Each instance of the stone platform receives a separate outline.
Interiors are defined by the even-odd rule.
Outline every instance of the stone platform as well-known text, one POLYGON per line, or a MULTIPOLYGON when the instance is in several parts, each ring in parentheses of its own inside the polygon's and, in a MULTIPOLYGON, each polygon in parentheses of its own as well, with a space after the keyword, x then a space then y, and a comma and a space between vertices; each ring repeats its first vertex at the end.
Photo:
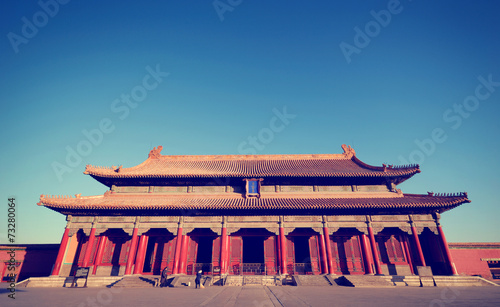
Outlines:
POLYGON ((173 288, 114 288, 100 287, 78 288, 16 288, 15 300, 8 297, 9 291, 5 289, 6 283, 2 283, 0 290, 0 306, 4 307, 17 306, 35 306, 39 307, 52 306, 116 306, 125 307, 148 306, 169 306, 182 307, 195 306, 258 307, 331 306, 480 306, 500 306, 500 288, 494 287, 402 287, 368 288, 349 287, 287 286, 268 286, 252 285, 237 287, 220 287, 214 286, 203 289, 195 289, 191 287, 173 288))

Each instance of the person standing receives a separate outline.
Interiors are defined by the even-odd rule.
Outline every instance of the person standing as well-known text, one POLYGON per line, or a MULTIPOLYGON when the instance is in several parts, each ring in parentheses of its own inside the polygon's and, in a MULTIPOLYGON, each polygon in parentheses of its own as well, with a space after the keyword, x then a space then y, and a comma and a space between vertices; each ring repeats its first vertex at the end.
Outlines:
POLYGON ((195 282, 196 285, 195 288, 199 288, 201 283, 202 271, 203 270, 199 270, 196 275, 195 282))
POLYGON ((160 287, 165 287, 167 286, 168 274, 168 267, 165 267, 162 272, 161 276, 160 287))

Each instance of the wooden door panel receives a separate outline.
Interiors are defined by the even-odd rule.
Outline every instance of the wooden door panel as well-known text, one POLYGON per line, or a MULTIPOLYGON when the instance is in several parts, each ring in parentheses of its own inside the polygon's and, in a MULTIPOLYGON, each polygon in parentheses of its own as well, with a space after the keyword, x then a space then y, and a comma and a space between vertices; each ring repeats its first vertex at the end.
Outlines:
POLYGON ((231 272, 236 275, 239 275, 241 271, 241 267, 243 251, 242 248, 243 248, 242 243, 243 243, 242 238, 241 236, 230 236, 231 243, 230 246, 230 272, 231 272))
POLYGON ((268 274, 272 275, 276 274, 276 261, 275 236, 271 236, 264 240, 264 253, 266 269, 268 274))
POLYGON ((309 238, 309 247, 310 253, 311 265, 312 273, 316 275, 321 273, 320 272, 319 252, 318 243, 318 238, 315 234, 309 238))

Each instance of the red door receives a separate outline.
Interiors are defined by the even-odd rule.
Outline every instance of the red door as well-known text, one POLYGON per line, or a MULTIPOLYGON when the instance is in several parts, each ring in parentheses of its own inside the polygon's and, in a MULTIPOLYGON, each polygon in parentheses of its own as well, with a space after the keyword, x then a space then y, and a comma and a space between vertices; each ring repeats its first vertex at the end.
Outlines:
POLYGON ((310 254, 312 273, 315 275, 320 274, 320 270, 319 253, 317 236, 315 235, 314 235, 309 238, 309 244, 310 254))
POLYGON ((162 259, 161 268, 161 272, 166 266, 168 274, 172 273, 173 269, 173 265, 175 253, 175 248, 177 239, 176 235, 172 237, 168 237, 165 239, 169 240, 164 244, 162 259))
POLYGON ((195 268, 196 258, 197 254, 198 244, 196 240, 190 236, 189 235, 188 244, 187 267, 187 272, 185 272, 189 275, 193 275, 197 272, 194 272, 195 268))
POLYGON ((266 269, 268 275, 272 275, 276 274, 276 257, 275 240, 275 236, 271 236, 264 240, 264 257, 266 269))
POLYGON ((213 240, 212 251, 212 265, 213 267, 217 267, 220 266, 220 260, 221 244, 221 240, 220 236, 218 237, 217 237, 213 240))
POLYGON ((294 246, 293 237, 286 237, 287 249, 287 262, 286 260, 287 266, 287 270, 288 274, 294 274, 295 272, 295 251, 294 246))
POLYGON ((241 271, 242 255, 242 237, 238 236, 231 236, 230 253, 231 257, 230 262, 230 267, 229 269, 232 274, 236 275, 240 275, 241 271))
POLYGON ((350 239, 350 244, 349 248, 351 249, 351 255, 352 267, 351 274, 364 274, 364 265, 362 256, 361 245, 359 238, 359 235, 353 235, 350 239))
POLYGON ((336 264, 336 272, 344 274, 363 274, 364 270, 363 261, 360 243, 358 235, 354 235, 350 236, 349 235, 345 236, 332 236, 331 239, 332 256, 334 259, 334 264, 336 264))

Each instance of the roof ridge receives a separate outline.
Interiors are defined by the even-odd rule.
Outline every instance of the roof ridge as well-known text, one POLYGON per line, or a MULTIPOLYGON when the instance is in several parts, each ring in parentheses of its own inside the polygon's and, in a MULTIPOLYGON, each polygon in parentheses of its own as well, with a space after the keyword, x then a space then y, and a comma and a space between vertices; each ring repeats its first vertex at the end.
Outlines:
POLYGON ((242 160, 240 159, 249 160, 264 160, 275 159, 279 160, 284 159, 306 159, 310 160, 323 159, 349 159, 355 155, 355 151, 351 147, 344 144, 341 146, 345 153, 337 154, 285 154, 243 155, 230 155, 232 154, 224 155, 162 155, 163 146, 154 147, 150 152, 147 159, 174 159, 191 161, 192 160, 242 160))

